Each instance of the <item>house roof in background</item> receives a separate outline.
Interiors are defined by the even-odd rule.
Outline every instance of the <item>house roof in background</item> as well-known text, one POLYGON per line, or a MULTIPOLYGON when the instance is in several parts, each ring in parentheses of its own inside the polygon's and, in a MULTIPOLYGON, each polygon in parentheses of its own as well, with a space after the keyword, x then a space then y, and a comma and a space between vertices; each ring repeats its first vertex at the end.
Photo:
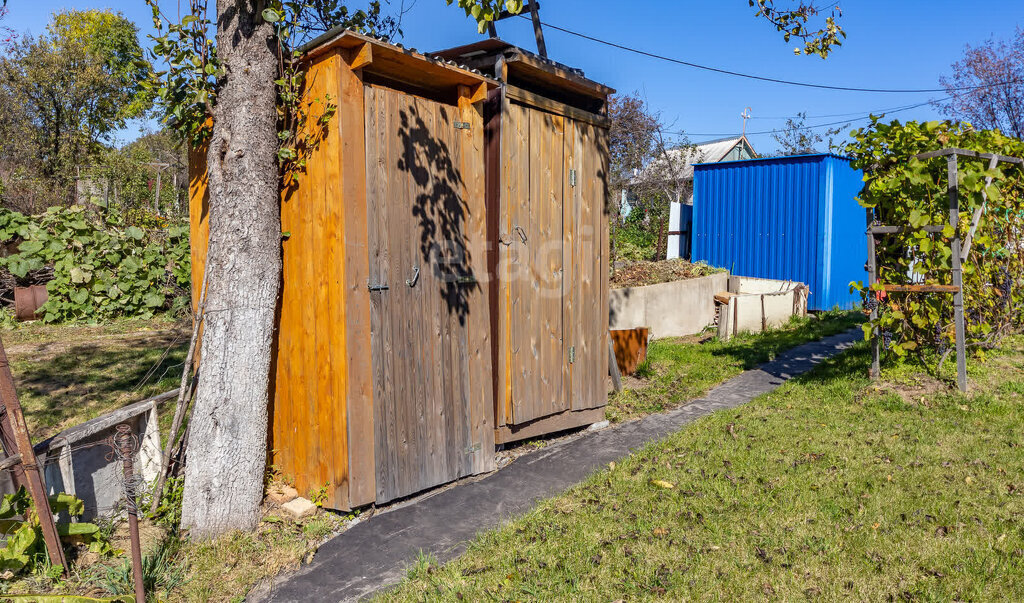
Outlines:
MULTIPOLYGON (((743 135, 736 137, 730 137, 697 143, 691 147, 669 150, 668 154, 674 159, 683 157, 684 163, 680 177, 684 180, 692 179, 694 171, 694 164, 718 163, 723 159, 737 146, 743 142, 756 154, 748 139, 743 135)), ((633 181, 642 179, 646 170, 642 170, 633 181)))

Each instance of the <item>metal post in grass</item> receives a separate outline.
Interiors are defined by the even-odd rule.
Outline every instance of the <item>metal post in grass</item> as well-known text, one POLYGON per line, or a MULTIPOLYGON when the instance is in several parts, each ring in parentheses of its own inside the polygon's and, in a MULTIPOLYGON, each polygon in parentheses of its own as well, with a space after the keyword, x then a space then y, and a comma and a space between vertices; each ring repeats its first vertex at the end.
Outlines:
POLYGON ((132 572, 134 585, 135 599, 138 603, 146 601, 143 579, 140 538, 138 522, 137 492, 138 480, 134 474, 133 458, 138 449, 138 439, 132 432, 129 424, 119 424, 111 443, 115 456, 123 463, 124 489, 129 523, 132 563, 132 572))

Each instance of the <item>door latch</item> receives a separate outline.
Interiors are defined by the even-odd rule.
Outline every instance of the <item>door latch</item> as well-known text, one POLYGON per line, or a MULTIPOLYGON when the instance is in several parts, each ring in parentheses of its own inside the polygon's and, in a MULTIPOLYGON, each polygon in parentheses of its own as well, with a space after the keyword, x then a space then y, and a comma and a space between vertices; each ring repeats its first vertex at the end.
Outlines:
POLYGON ((377 284, 371 284, 368 282, 367 284, 368 290, 372 292, 379 291, 384 291, 389 289, 389 285, 377 284))
POLYGON ((410 287, 414 287, 418 280, 420 272, 420 268, 418 266, 414 266, 413 270, 413 274, 411 278, 406 280, 406 284, 410 287))

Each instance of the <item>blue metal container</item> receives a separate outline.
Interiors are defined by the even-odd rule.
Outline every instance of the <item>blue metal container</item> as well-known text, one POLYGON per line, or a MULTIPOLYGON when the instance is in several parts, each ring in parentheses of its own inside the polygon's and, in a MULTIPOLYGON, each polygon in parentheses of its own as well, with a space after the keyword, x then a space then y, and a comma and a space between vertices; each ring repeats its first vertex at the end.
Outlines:
POLYGON ((850 167, 848 159, 832 154, 815 154, 695 165, 692 254, 693 260, 728 269, 735 275, 799 281, 807 284, 811 290, 807 307, 812 310, 851 309, 860 301, 859 294, 850 294, 850 281, 866 281, 865 211, 855 199, 863 187, 862 173, 850 167))

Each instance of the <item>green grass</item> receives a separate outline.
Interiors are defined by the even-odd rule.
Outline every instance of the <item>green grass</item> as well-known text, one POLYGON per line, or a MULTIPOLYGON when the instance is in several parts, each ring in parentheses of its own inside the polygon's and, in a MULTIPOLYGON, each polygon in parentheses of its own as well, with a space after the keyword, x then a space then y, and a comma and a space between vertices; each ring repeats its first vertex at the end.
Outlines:
POLYGON ((657 340, 651 343, 648 352, 649 369, 644 370, 654 374, 619 393, 610 395, 607 416, 610 421, 619 422, 672 408, 704 394, 714 386, 742 372, 774 358, 779 353, 803 343, 850 329, 863 321, 863 314, 856 312, 836 312, 822 312, 815 317, 794 318, 785 327, 756 334, 742 334, 725 343, 712 338, 700 344, 695 338, 657 340))
POLYGON ((1024 444, 1020 443, 1024 414, 1024 338, 1014 338, 983 362, 972 361, 973 392, 964 397, 910 365, 888 370, 879 384, 867 380, 868 355, 865 343, 739 409, 712 415, 604 470, 503 528, 481 535, 458 560, 443 566, 422 558, 398 588, 379 597, 383 601, 712 600, 1019 600, 1024 599, 1024 444), (668 489, 651 483, 658 479, 674 486, 668 489))
MULTIPOLYGON (((161 320, 148 321, 121 321, 101 326, 55 326, 32 324, 3 334, 19 396, 33 441, 38 442, 64 429, 120 407, 177 388, 191 332, 186 326, 161 320)), ((161 412, 162 427, 169 428, 170 412, 161 412)))

